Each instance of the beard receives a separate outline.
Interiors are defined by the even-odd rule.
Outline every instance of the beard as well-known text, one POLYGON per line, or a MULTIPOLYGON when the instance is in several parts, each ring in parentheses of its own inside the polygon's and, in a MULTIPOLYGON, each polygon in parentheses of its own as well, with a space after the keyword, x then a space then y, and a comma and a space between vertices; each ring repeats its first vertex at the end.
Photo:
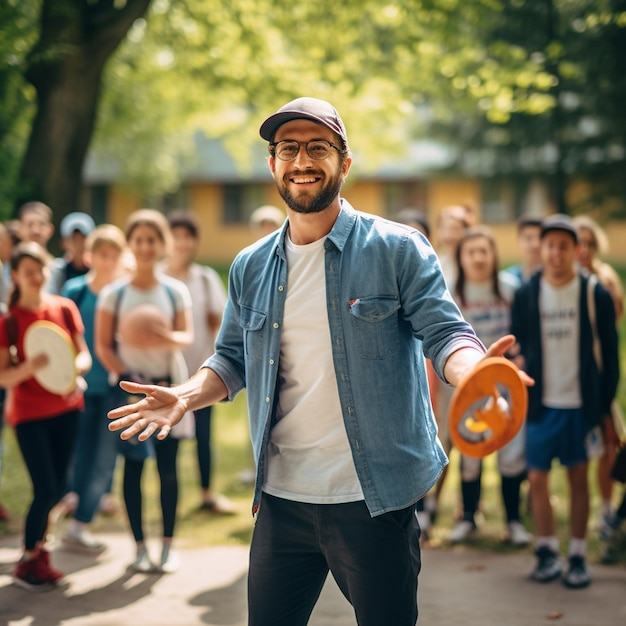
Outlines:
POLYGON ((339 194, 344 182, 340 172, 338 172, 315 196, 298 199, 292 195, 285 185, 276 181, 276 186, 280 195, 288 207, 295 212, 305 214, 319 213, 326 209, 336 198, 339 194))

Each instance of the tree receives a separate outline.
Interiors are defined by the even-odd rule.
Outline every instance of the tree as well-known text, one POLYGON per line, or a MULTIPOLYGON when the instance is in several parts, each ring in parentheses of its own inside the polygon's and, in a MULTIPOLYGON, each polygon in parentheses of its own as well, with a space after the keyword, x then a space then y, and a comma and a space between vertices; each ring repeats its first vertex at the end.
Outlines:
POLYGON ((101 90, 101 79, 104 66, 135 20, 144 14, 151 0, 43 0, 41 7, 39 37, 28 55, 24 75, 36 90, 37 107, 21 169, 17 204, 27 200, 39 199, 49 204, 61 214, 77 209, 83 163, 92 136, 101 90))
MULTIPOLYGON (((620 0, 505 0, 499 13, 489 22, 482 25, 486 47, 500 55, 513 53, 536 64, 534 72, 517 71, 512 88, 481 94, 477 104, 486 114, 481 116, 469 111, 462 123, 448 123, 444 130, 455 132, 462 153, 487 149, 492 153, 492 174, 508 176, 541 176, 549 182, 556 206, 566 212, 601 212, 605 218, 617 214, 626 215, 626 178, 623 173, 626 166, 626 109, 623 104, 626 93, 626 1, 620 0), (566 194, 572 179, 584 177, 592 191, 583 202, 575 204, 566 194)), ((476 81, 470 75, 461 87, 476 81)), ((511 63, 503 63, 502 68, 511 67, 511 63)))
POLYGON ((15 195, 15 188, 21 160, 24 150, 24 139, 27 135, 34 108, 32 104, 33 94, 29 92, 22 76, 22 68, 23 60, 37 35, 33 26, 36 18, 36 10, 30 2, 0 2, 0 216, 5 219, 10 217, 9 207, 15 195))
MULTIPOLYGON (((622 0, 343 0, 304 0, 296 4, 282 0, 44 0, 18 3, 10 0, 14 12, 22 5, 41 6, 37 41, 25 61, 22 73, 36 89, 36 111, 22 165, 17 201, 39 198, 50 204, 59 215, 78 208, 83 162, 95 130, 94 154, 118 166, 119 176, 137 182, 157 193, 177 188, 181 164, 193 158, 193 133, 198 130, 221 138, 244 169, 261 117, 289 99, 305 93, 332 100, 345 116, 361 168, 374 168, 388 153, 399 154, 412 134, 432 133, 440 127, 460 146, 494 147, 505 156, 496 163, 517 166, 521 146, 541 147, 547 137, 567 139, 572 127, 566 119, 561 93, 601 75, 597 99, 585 96, 585 109, 606 128, 622 113, 612 96, 624 89, 623 61, 608 63, 611 53, 622 49, 609 42, 624 36, 622 0), (584 55, 588 41, 604 52, 584 55), (580 36, 577 19, 588 25, 584 36, 580 36)), ((569 151, 562 152, 562 166, 566 173, 574 162, 569 151)))
MULTIPOLYGON (((320 0, 295 3, 282 0, 232 0, 226 2, 159 0, 153 4, 147 23, 137 23, 106 72, 102 112, 94 146, 99 158, 118 165, 119 175, 155 192, 176 189, 178 166, 193 157, 192 134, 196 129, 222 138, 243 169, 252 144, 258 143, 257 128, 262 116, 286 101, 305 93, 332 100, 343 114, 359 157, 356 169, 373 169, 389 154, 399 155, 412 132, 425 132, 435 115, 454 116, 461 110, 466 117, 485 113, 476 107, 478 89, 456 90, 450 86, 463 76, 475 74, 480 83, 503 91, 521 71, 536 73, 538 63, 506 52, 502 44, 499 57, 486 49, 479 26, 493 17, 492 0, 392 0, 386 4, 376 0, 320 0)), ((542 101, 543 111, 553 103, 548 97, 542 101)))

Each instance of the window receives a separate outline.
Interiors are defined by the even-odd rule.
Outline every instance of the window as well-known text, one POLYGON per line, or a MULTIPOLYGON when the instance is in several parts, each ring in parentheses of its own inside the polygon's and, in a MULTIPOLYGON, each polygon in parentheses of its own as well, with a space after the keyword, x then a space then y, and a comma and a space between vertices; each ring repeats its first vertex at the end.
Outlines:
POLYGON ((422 181, 417 181, 406 181, 390 182, 384 183, 385 215, 392 220, 401 210, 409 208, 418 209, 426 212, 426 188, 422 181))
POLYGON ((483 199, 482 208, 482 220, 486 223, 499 223, 515 221, 519 213, 520 196, 518 186, 515 182, 509 179, 493 178, 484 180, 482 186, 483 199))
POLYGON ((223 185, 223 212, 225 224, 234 224, 247 223, 250 215, 256 208, 266 203, 264 191, 266 187, 262 184, 254 184, 236 183, 223 185))
POLYGON ((144 198, 143 206, 155 209, 166 214, 174 210, 183 209, 187 209, 187 193, 185 187, 180 187, 174 192, 168 193, 155 197, 148 197, 144 198))

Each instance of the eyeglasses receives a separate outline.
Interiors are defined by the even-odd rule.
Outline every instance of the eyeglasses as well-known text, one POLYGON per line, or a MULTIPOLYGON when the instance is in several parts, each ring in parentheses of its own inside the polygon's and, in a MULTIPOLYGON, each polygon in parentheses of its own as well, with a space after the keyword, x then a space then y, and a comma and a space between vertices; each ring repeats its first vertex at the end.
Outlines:
POLYGON ((300 142, 293 140, 284 140, 274 143, 270 143, 268 147, 271 154, 283 161, 290 161, 296 158, 300 150, 300 146, 304 146, 309 157, 314 160, 324 160, 328 158, 332 147, 342 154, 343 150, 331 142, 324 140, 314 140, 307 142, 300 142))

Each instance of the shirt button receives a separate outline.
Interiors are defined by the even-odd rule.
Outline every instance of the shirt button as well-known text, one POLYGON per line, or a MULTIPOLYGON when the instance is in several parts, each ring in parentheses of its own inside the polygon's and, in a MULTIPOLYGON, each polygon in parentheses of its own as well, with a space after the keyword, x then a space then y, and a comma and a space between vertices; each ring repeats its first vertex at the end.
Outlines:
POLYGON ((282 292, 283 290, 284 292, 284 287, 283 285, 279 285, 278 287, 278 291, 282 292))
POLYGON ((275 363, 274 359, 270 359, 269 362, 270 365, 273 365, 275 363))
POLYGON ((279 324, 275 322, 274 324, 273 322, 273 328, 275 329, 279 328, 279 324))
POLYGON ((266 403, 269 403, 270 402, 270 398, 268 397, 266 397, 265 400, 266 403))

